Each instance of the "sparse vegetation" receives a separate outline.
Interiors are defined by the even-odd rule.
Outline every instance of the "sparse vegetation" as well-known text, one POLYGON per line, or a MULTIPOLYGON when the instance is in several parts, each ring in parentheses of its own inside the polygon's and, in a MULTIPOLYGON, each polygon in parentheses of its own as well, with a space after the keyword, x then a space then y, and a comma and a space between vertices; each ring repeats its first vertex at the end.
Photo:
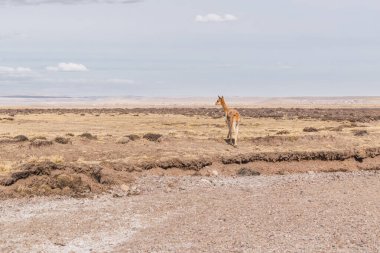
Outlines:
POLYGON ((354 130, 352 131, 355 137, 356 136, 362 136, 369 135, 368 131, 366 130, 354 130))
POLYGON ((63 137, 59 136, 55 138, 54 141, 61 144, 67 144, 71 141, 69 140, 71 139, 63 137))
POLYGON ((24 135, 18 135, 14 137, 14 140, 18 142, 24 142, 29 140, 28 137, 27 137, 24 135))
MULTIPOLYGON (((212 176, 217 167, 219 175, 257 175, 258 171, 266 174, 298 171, 303 168, 297 165, 297 161, 304 163, 318 163, 322 160, 336 163, 345 160, 345 164, 352 162, 357 166, 361 160, 360 166, 364 167, 369 157, 378 157, 380 152, 376 145, 379 141, 379 123, 375 121, 368 122, 364 125, 355 123, 294 118, 290 119, 253 117, 246 117, 242 108, 243 122, 241 126, 241 145, 237 150, 224 143, 227 128, 220 114, 194 115, 189 114, 193 109, 181 109, 174 115, 169 113, 162 116, 166 109, 160 109, 158 114, 150 113, 145 115, 146 109, 141 109, 137 118, 131 113, 127 114, 114 110, 114 118, 110 117, 107 109, 95 111, 80 109, 77 114, 61 109, 66 115, 59 115, 55 112, 36 114, 28 114, 18 111, 17 121, 13 122, 1 123, 2 131, 0 138, 2 153, 2 171, 16 172, 19 163, 38 163, 50 161, 61 169, 43 171, 52 175, 41 174, 38 178, 34 176, 26 181, 35 183, 31 187, 27 186, 22 192, 30 191, 32 194, 41 190, 47 194, 53 194, 56 190, 74 192, 70 187, 61 189, 55 185, 57 175, 62 174, 70 175, 79 174, 86 186, 87 180, 83 173, 87 175, 97 184, 113 185, 130 172, 156 173, 193 175, 196 171, 203 176, 212 176), (91 166, 101 166, 119 174, 115 176, 107 176, 104 170, 98 173, 95 179, 88 171, 92 171, 91 166), (366 129, 371 134, 371 139, 354 137, 353 128, 358 129, 366 129), (85 141, 65 147, 57 143, 68 143, 72 140, 86 139, 96 139, 95 133, 103 137, 96 141, 85 141), (352 152, 361 147, 373 147, 364 151, 363 156, 353 156, 352 152), (321 134, 308 134, 302 130, 311 126, 319 130, 321 134), (79 116, 82 112, 88 116, 96 112, 102 118, 79 116), (338 134, 331 130, 338 127, 342 129, 338 134), (153 144, 163 140, 166 136, 170 137, 158 145, 153 144), (142 138, 153 142, 136 141, 142 138), (294 163, 291 167, 282 161, 294 163), (218 166, 230 166, 227 170, 218 166), (66 165, 73 170, 65 171, 66 165), (24 137, 15 135, 22 133, 24 137), (238 167, 245 163, 244 168, 238 167), (37 124, 40 120, 44 124, 37 124), (284 171, 283 166, 288 167, 284 171), (27 138, 31 139, 28 143, 27 138)), ((210 112, 209 109, 194 109, 198 112, 210 112)), ((23 181, 16 185, 24 185, 23 181)), ((273 109, 274 114, 280 113, 273 109)))
POLYGON ((283 130, 279 131, 275 134, 280 135, 285 135, 290 134, 290 131, 286 130, 283 130))
POLYGON ((148 140, 151 141, 155 142, 159 141, 159 140, 162 136, 161 134, 149 133, 147 135, 146 133, 143 137, 143 138, 148 140))
POLYGON ((31 146, 36 147, 49 146, 53 144, 53 142, 49 140, 43 139, 36 139, 32 140, 30 144, 31 146))
POLYGON ((97 136, 91 134, 91 133, 85 132, 87 133, 81 133, 83 134, 79 135, 79 137, 84 138, 91 140, 96 140, 97 138, 97 136))
POLYGON ((319 130, 317 128, 313 127, 305 127, 303 130, 303 132, 318 132, 319 130))
POLYGON ((4 117, 6 118, 2 118, 2 120, 14 121, 14 118, 12 117, 4 117))
POLYGON ((256 176, 260 175, 260 172, 257 171, 250 168, 242 167, 244 168, 242 168, 237 171, 237 175, 242 176, 256 176))

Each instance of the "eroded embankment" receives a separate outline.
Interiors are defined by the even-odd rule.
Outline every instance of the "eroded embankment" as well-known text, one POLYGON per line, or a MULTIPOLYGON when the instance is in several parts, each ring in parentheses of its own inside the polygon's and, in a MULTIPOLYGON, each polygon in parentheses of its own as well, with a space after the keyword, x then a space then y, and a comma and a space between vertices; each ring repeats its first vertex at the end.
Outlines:
POLYGON ((314 160, 327 161, 343 161, 352 158, 361 163, 365 158, 373 158, 380 155, 380 147, 375 147, 371 148, 356 150, 334 151, 316 151, 308 152, 310 151, 300 152, 273 152, 255 153, 241 154, 235 155, 228 157, 222 157, 222 164, 245 164, 251 162, 260 161, 271 162, 294 161, 314 160))
MULTIPOLYGON (((264 163, 260 171, 265 174, 276 174, 305 172, 305 166, 315 171, 338 171, 363 170, 380 170, 380 164, 377 158, 380 154, 380 146, 357 150, 300 152, 280 152, 250 153, 218 157, 204 157, 191 159, 173 158, 142 162, 134 164, 111 162, 104 162, 96 165, 65 163, 56 163, 49 161, 27 163, 23 164, 7 175, 0 177, 1 198, 12 197, 18 197, 34 195, 60 195, 81 196, 108 191, 116 187, 121 187, 129 194, 135 194, 130 186, 137 177, 141 176, 142 172, 149 173, 155 169, 166 171, 176 170, 178 175, 188 175, 192 170, 194 175, 211 175, 203 172, 211 168, 216 170, 221 169, 225 172, 231 170, 225 175, 247 175, 240 173, 241 169, 240 164, 246 166, 250 164, 264 163), (326 169, 319 163, 323 161, 331 162, 330 167, 326 169), (287 164, 288 170, 281 164, 287 164), (342 163, 348 160, 352 163, 342 163), (367 164, 367 160, 373 161, 367 164), (236 167, 228 167, 233 164, 236 167), (343 167, 348 165, 350 168, 343 167), (377 161, 373 162, 375 157, 377 161)), ((252 175, 260 174, 256 172, 252 175)))

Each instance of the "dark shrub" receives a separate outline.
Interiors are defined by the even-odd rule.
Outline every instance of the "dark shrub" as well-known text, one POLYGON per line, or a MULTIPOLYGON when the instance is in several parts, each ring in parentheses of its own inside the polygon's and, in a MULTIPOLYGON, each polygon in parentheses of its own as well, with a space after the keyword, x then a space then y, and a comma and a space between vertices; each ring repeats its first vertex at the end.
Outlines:
POLYGON ((82 133, 82 134, 78 136, 80 137, 92 140, 96 140, 97 138, 98 137, 87 132, 86 133, 82 133))
POLYGON ((149 134, 145 134, 143 137, 144 139, 148 139, 147 140, 156 142, 160 140, 159 139, 163 136, 161 134, 147 133, 149 134))
POLYGON ((318 129, 313 127, 306 127, 302 130, 305 132, 318 132, 318 129))

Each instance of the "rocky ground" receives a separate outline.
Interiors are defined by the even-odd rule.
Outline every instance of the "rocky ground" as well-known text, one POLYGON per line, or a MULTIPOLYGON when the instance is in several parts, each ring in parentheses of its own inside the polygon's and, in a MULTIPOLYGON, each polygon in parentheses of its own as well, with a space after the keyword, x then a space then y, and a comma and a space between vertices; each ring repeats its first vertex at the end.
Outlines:
POLYGON ((166 176, 148 176, 139 178, 136 182, 133 195, 119 190, 90 198, 46 197, 1 200, 0 206, 0 252, 380 252, 380 242, 380 175, 379 171, 356 171, 358 172, 310 173, 283 175, 224 177, 218 176, 205 177, 197 176, 170 177, 166 176))

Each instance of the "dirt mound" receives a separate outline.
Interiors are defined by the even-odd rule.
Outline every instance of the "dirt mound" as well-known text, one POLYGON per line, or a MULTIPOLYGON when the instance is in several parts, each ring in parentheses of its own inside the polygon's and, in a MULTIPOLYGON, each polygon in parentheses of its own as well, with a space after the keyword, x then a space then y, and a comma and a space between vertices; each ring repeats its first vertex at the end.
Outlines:
POLYGON ((131 141, 135 141, 141 139, 141 137, 135 134, 129 134, 131 135, 127 135, 124 137, 128 137, 131 141))
POLYGON ((123 137, 119 138, 116 142, 118 144, 126 144, 130 142, 132 140, 128 137, 123 137))
POLYGON ((0 189, 3 187, 1 197, 15 197, 37 195, 58 195, 81 196, 85 196, 92 193, 99 193, 109 189, 114 185, 131 182, 131 175, 126 175, 120 176, 111 171, 105 169, 97 165, 83 165, 59 164, 49 161, 42 162, 27 163, 20 166, 17 171, 7 176, 0 177, 0 189))

